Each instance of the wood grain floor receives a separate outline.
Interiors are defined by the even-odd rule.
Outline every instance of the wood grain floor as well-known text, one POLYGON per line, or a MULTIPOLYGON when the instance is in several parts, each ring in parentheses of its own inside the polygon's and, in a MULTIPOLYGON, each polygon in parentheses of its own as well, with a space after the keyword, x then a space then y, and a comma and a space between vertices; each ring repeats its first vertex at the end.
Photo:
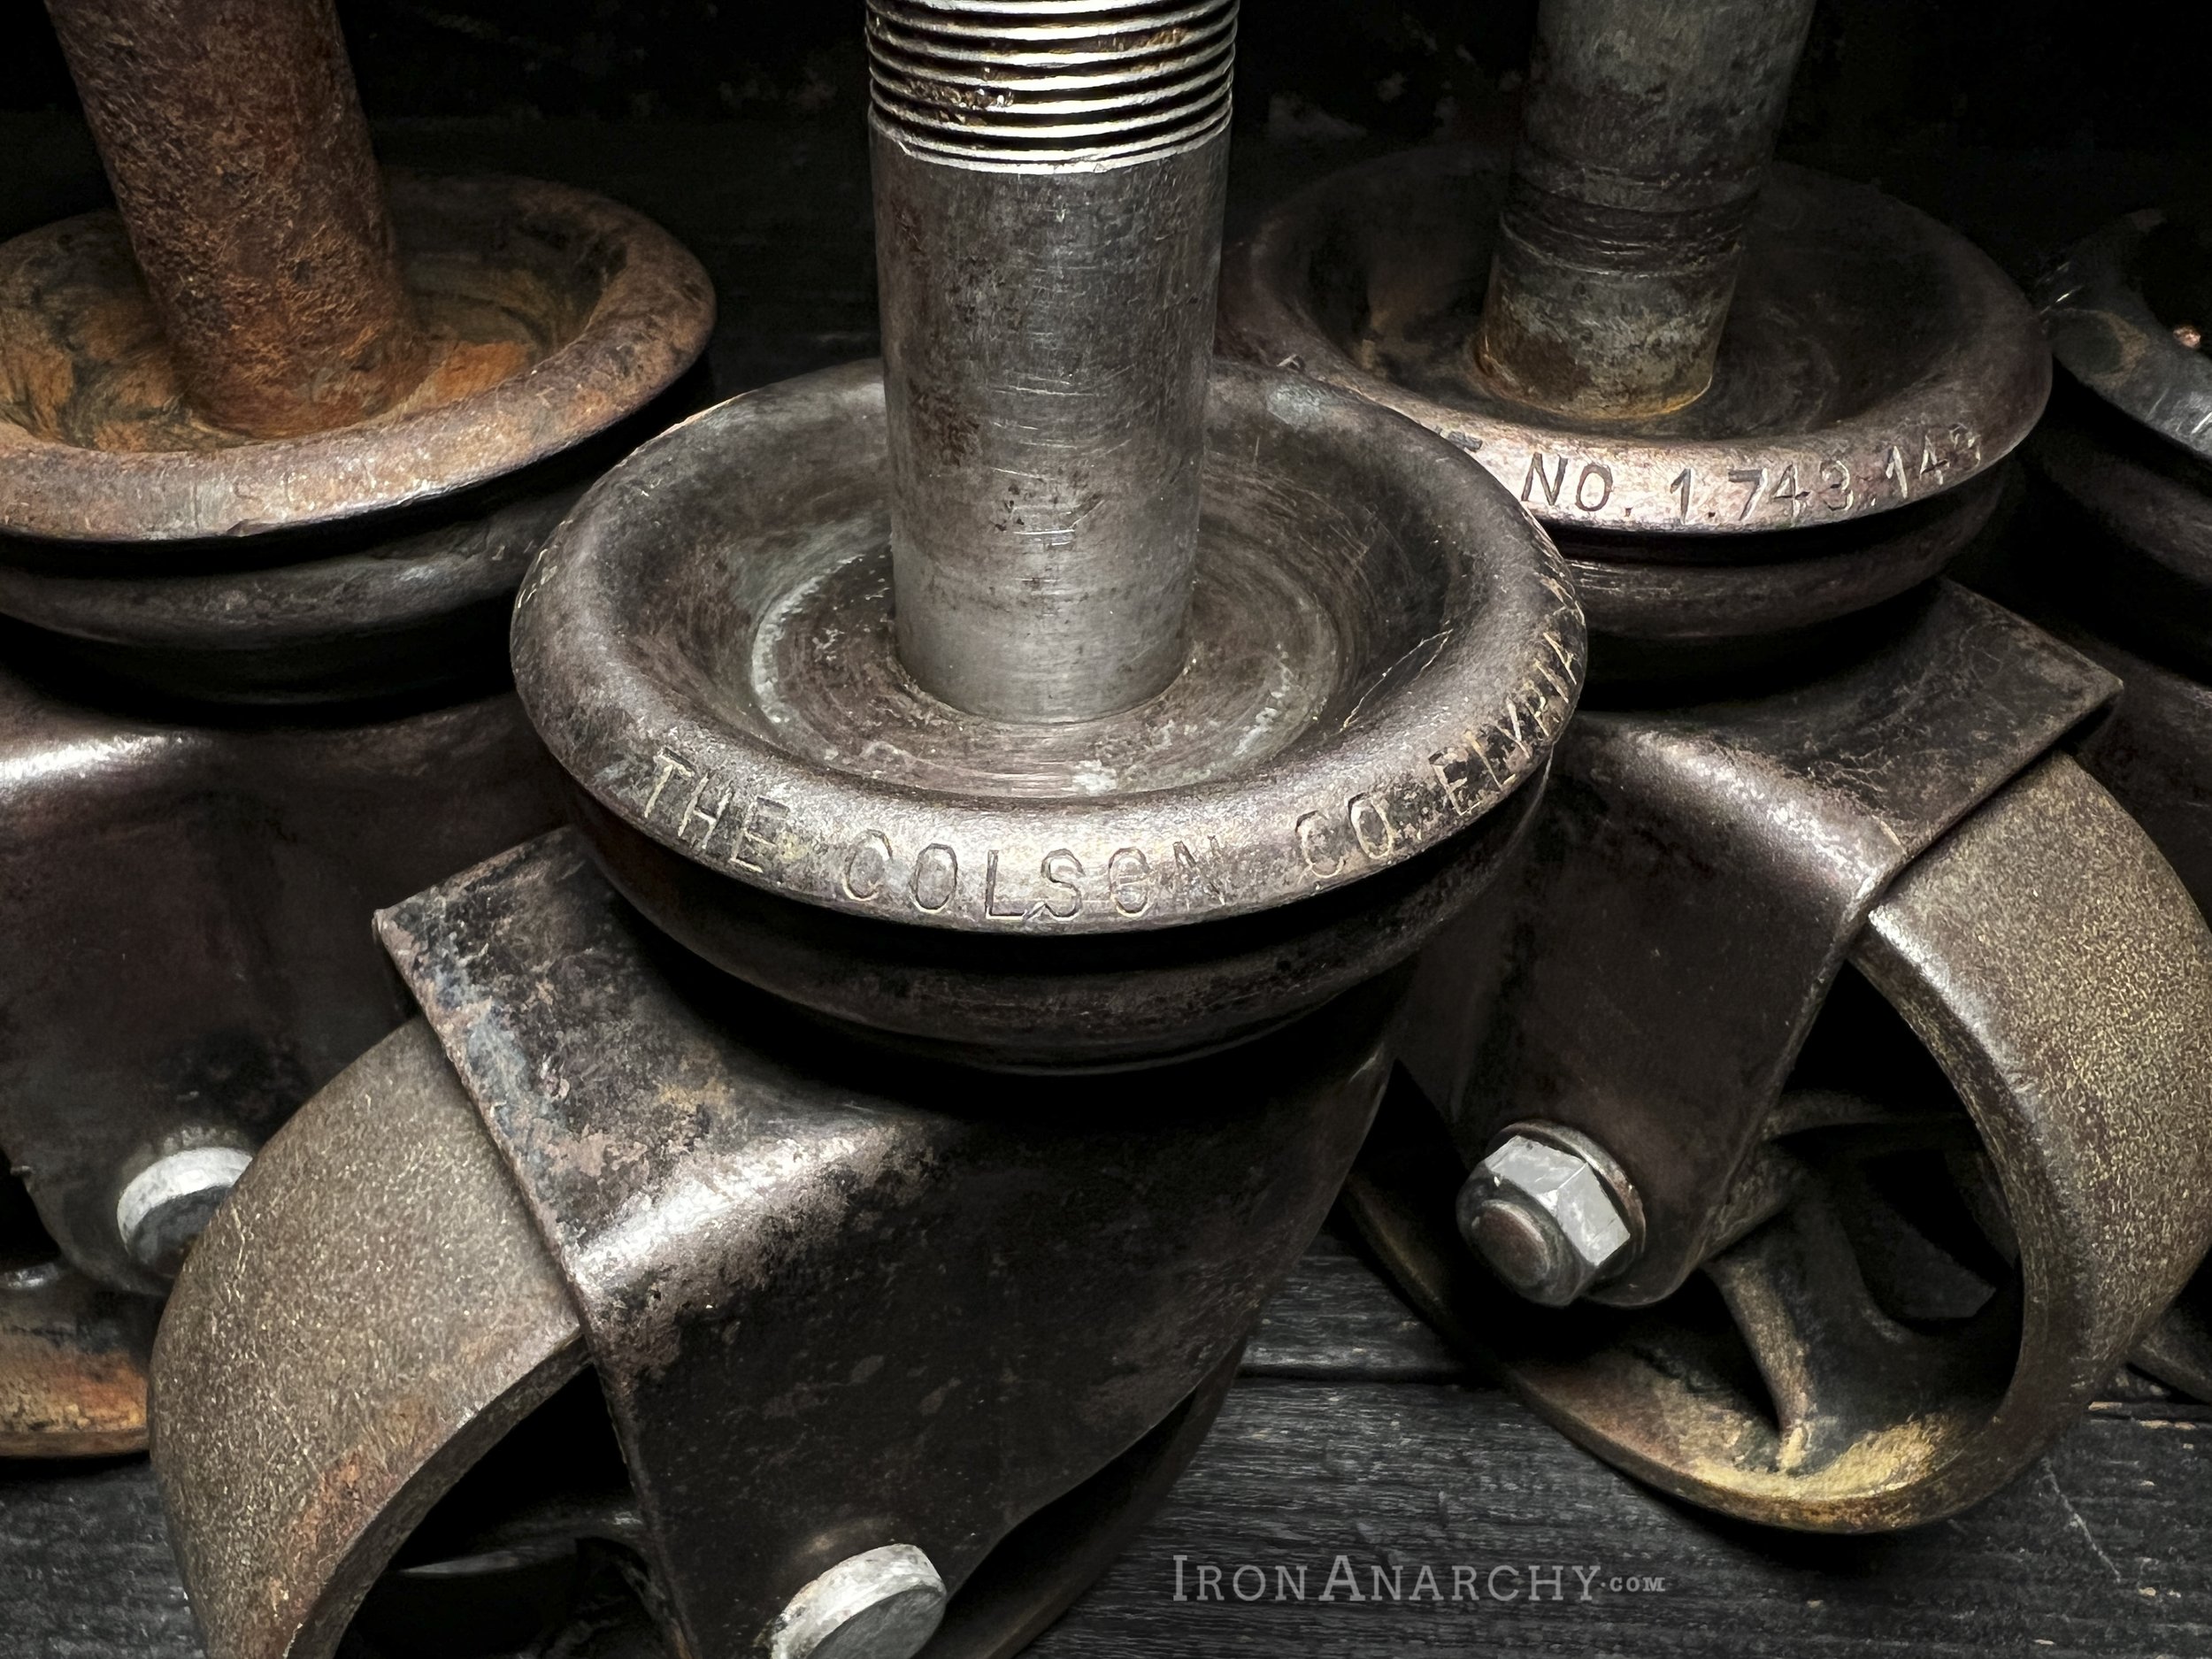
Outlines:
MULTIPOLYGON (((1037 1659, 1173 1659, 1234 1653, 1340 1655, 1345 1659, 1483 1654, 1849 1659, 1891 1655, 2154 1657, 2212 1655, 2212 1413, 2129 1377, 2024 1479, 1962 1518, 1901 1536, 1861 1540, 1800 1539, 1717 1522, 1647 1493, 1564 1441, 1502 1391, 1471 1374, 1348 1246, 1333 1233, 1319 1240, 1272 1305, 1212 1435, 1170 1501, 1106 1577, 1029 1651, 1037 1659)), ((81 1471, 0 1465, 0 1655, 26 1659, 200 1659, 145 1466, 132 1461, 81 1471)), ((542 1659, 646 1659, 651 1645, 619 1610, 595 1629, 573 1628, 542 1659)))

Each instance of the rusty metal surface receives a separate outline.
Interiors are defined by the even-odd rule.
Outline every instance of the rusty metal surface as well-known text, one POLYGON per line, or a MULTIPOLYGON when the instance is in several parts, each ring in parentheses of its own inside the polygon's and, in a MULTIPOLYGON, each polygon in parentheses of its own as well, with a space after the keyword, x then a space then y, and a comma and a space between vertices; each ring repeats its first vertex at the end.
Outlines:
POLYGON ((180 1567, 211 1659, 327 1659, 358 1602, 418 1520, 501 1435, 588 1363, 578 1316, 472 1105, 426 1027, 404 1025, 323 1089, 265 1148, 195 1248, 165 1315, 153 1359, 152 1454, 180 1567))
POLYGON ((388 180, 403 273, 437 365, 384 413, 336 429, 281 440, 242 441, 195 416, 112 214, 66 219, 0 246, 0 533, 68 543, 138 542, 147 569, 178 559, 176 545, 357 518, 449 495, 557 455, 634 415, 675 382, 703 350, 714 318, 711 288, 696 261, 656 225, 613 202, 564 185, 488 176, 432 180, 396 173, 388 180))
MULTIPOLYGON (((1979 574, 1990 589, 2020 604, 2122 679, 2124 690, 2113 711, 2076 746, 2080 760, 2144 826, 2206 912, 2212 915, 2212 373, 2200 348, 2212 259, 2200 217, 2147 211, 2112 223, 2078 246, 2039 288, 2056 357, 2068 373, 2027 453, 2047 493, 2041 521, 2014 537, 1979 574)), ((2200 1273, 2138 1350, 2135 1363, 2174 1386, 2212 1398, 2212 1277, 2200 1273)))
POLYGON ((1765 695, 1688 708, 1585 710, 1561 741, 1546 800, 1514 872, 1425 952, 1403 1041, 1404 1061, 1448 1118, 1467 1162, 1481 1157, 1496 1129, 1519 1119, 1555 1122, 1587 1133, 1623 1164, 1642 1200, 1647 1231, 1643 1254, 1602 1299, 1631 1306, 1671 1295, 1713 1248, 1718 1203, 1756 1143, 1801 1042, 1870 909, 1909 863, 2115 694, 2116 683, 2092 664, 1988 601, 1946 583, 1931 591, 1909 626, 1847 666, 1765 695))
POLYGON ((1288 376, 1217 365, 1209 406, 1207 495, 1187 671, 1164 695, 1125 715, 1073 726, 1025 726, 965 717, 918 694, 897 661, 889 625, 882 395, 875 366, 858 364, 732 400, 645 446, 593 490, 538 563, 518 602, 514 638, 518 685, 556 757, 607 810, 665 847, 735 879, 828 909, 916 927, 1033 939, 1141 932, 1245 915, 1347 887, 1446 842, 1535 775, 1580 690, 1581 620, 1555 552, 1523 513, 1450 447, 1349 396, 1288 376))
POLYGON ((40 542, 0 535, 0 613, 29 626, 8 631, 7 653, 19 668, 42 660, 92 683, 94 701, 133 687, 196 704, 312 704, 477 691, 504 676, 505 639, 513 595, 532 557, 589 482, 634 444, 704 403, 709 380, 702 369, 618 424, 550 458, 412 511, 172 548, 158 568, 149 569, 142 545, 40 542))
POLYGON ((58 1262, 41 1261, 0 1270, 0 1457, 98 1456, 140 1451, 146 1446, 147 1365, 157 1313, 152 1302, 100 1284, 58 1262))
POLYGON ((213 425, 258 438, 280 438, 354 425, 399 402, 426 373, 431 357, 402 277, 395 236, 332 0, 49 0, 48 6, 113 186, 138 269, 193 408, 213 425))
POLYGON ((1224 345, 1256 360, 1290 366, 1381 403, 1458 442, 1546 523, 1569 532, 1636 534, 1638 558, 1728 559, 1727 542, 1886 513, 1963 481, 1998 462, 2027 434, 2049 391, 2049 361, 2033 311, 1996 266, 1960 236, 1880 193, 1786 165, 1771 171, 1745 236, 1745 257, 1709 390, 1684 410, 1643 421, 1586 424, 1550 418, 1494 396, 1473 372, 1466 346, 1476 327, 1509 169, 1502 152, 1455 147, 1414 152, 1353 168, 1292 199, 1224 257, 1224 345))
POLYGON ((845 1555, 895 1540, 920 1546, 956 1589, 1012 1526, 1134 1445, 1222 1361, 1319 1221, 1367 1125, 1387 1066, 1379 1039, 1391 987, 1375 987, 1267 1041, 1179 1067, 1047 1083, 888 1059, 822 1035, 671 949, 595 875, 580 839, 566 831, 518 849, 385 914, 385 937, 471 1090, 580 1306, 642 1509, 656 1577, 692 1652, 741 1652, 802 1585, 845 1555))
POLYGON ((36 1201, 46 1226, 71 1263, 107 1284, 151 1294, 165 1286, 128 1259, 114 1230, 115 1197, 137 1166, 181 1144, 256 1145, 313 1091, 406 1016, 407 1002, 369 930, 373 910, 560 820, 556 776, 511 693, 481 695, 414 712, 346 709, 291 718, 224 720, 171 704, 165 717, 99 703, 0 670, 0 935, 19 943, 0 961, 0 1144, 36 1201))

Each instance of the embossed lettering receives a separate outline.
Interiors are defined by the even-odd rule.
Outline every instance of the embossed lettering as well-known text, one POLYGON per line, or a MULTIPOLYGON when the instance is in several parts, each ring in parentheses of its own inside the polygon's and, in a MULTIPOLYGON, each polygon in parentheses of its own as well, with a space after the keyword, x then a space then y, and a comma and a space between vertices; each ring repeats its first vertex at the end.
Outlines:
POLYGON ((958 861, 954 849, 942 843, 931 843, 918 855, 909 881, 909 894, 917 909, 933 914, 942 910, 955 895, 958 883, 958 861))
MULTIPOLYGON (((998 871, 998 853, 994 849, 987 855, 984 915, 989 919, 1020 920, 1025 913, 1024 907, 1018 904, 1009 910, 1000 910, 996 904, 996 885, 998 871)), ((925 909, 933 910, 941 907, 925 905, 925 909)))
POLYGON ((1463 814, 1471 810, 1475 803, 1464 795, 1467 781, 1467 766, 1465 762, 1455 758, 1449 751, 1439 751, 1428 757, 1428 763, 1444 793, 1448 804, 1455 811, 1463 814))
POLYGON ((1356 841, 1370 860, 1379 863, 1394 849, 1395 832, 1382 806, 1367 795, 1353 796, 1347 803, 1348 822, 1356 841))
POLYGON ((1329 864, 1325 867, 1317 851, 1323 818, 1319 812, 1308 812, 1298 818, 1294 826, 1294 833, 1310 868, 1317 877, 1325 879, 1338 874, 1344 866, 1341 856, 1331 854, 1329 864))
POLYGON ((1924 477, 1933 475, 1937 477, 1939 484, 1942 463, 1939 459, 1933 446, 1933 434, 1924 431, 1923 452, 1918 469, 1919 474, 1924 477))
POLYGON ((1821 504, 1830 511, 1847 512, 1855 503, 1855 498, 1850 469, 1843 461, 1832 458, 1823 462, 1818 470, 1821 504))
MULTIPOLYGON (((1173 842, 1172 852, 1178 873, 1187 894, 1194 895, 1202 888, 1217 906, 1225 902, 1225 897, 1217 883, 1204 872, 1197 859, 1182 841, 1173 842)), ((1218 843, 1215 838, 1208 837, 1209 856, 1217 861, 1219 856, 1218 843)))
POLYGON ((1669 488, 1677 495, 1679 504, 1678 518, 1686 522, 1690 513, 1691 495, 1694 483, 1694 470, 1686 467, 1670 484, 1669 488))
POLYGON ((1544 457, 1540 452, 1532 454, 1520 496, 1524 503, 1531 501, 1534 491, 1540 488, 1543 489, 1548 504, 1556 505, 1563 484, 1569 459, 1565 456, 1559 457, 1556 472, 1548 480, 1544 472, 1544 457))
POLYGON ((1462 733, 1462 741, 1465 745, 1471 758, 1480 761, 1494 788, 1502 788, 1506 780, 1499 772, 1488 751, 1488 741, 1494 732, 1462 733))
POLYGON ((688 841, 694 822, 703 824, 703 830, 693 844, 703 850, 718 827, 733 794, 733 787, 725 786, 710 810, 704 805, 710 781, 703 780, 695 790, 688 804, 678 821, 677 833, 679 841, 688 841))
POLYGON ((1600 463, 1593 462, 1586 464, 1578 476, 1575 495, 1575 505, 1585 512, 1594 512, 1603 508, 1609 501, 1613 486, 1613 475, 1609 468, 1600 463), (1590 499, 1590 488, 1594 482, 1598 487, 1595 499, 1590 499))
POLYGON ((1732 469, 1727 475, 1729 481, 1747 485, 1747 491, 1739 517, 1739 523, 1747 521, 1767 481, 1767 470, 1762 467, 1754 469, 1732 469))
POLYGON ((1135 847, 1122 847, 1113 854, 1107 866, 1109 891, 1115 908, 1125 916, 1143 915, 1151 902, 1151 874, 1146 853, 1135 847))
POLYGON ((650 818, 667 785, 678 772, 687 780, 696 776, 696 769, 664 748, 657 752, 655 758, 656 775, 654 784, 643 807, 643 817, 650 818))
POLYGON ((1062 849, 1048 853, 1041 862, 1041 872, 1048 885, 1064 897, 1063 903, 1056 903, 1049 895, 1041 902, 1044 912, 1056 918, 1064 920, 1075 916, 1081 908, 1082 899, 1079 881, 1084 873, 1084 866, 1071 850, 1062 849))
POLYGON ((1532 748, 1522 730, 1522 711, 1519 701, 1521 691, 1509 695, 1505 709, 1510 748, 1525 752, 1532 752, 1532 748))
POLYGON ((849 896, 864 902, 872 902, 880 895, 883 880, 892 857, 892 849, 887 838, 879 831, 869 831, 850 850, 842 872, 842 885, 849 896))
POLYGON ((1910 498, 1906 466, 1898 446, 1893 442, 1888 448, 1882 475, 1893 484, 1901 502, 1910 498))
POLYGON ((746 856, 753 848, 773 850, 776 845, 775 836, 789 812, 787 805, 765 796, 756 796, 748 806, 734 837, 728 856, 730 864, 755 873, 763 873, 764 866, 746 856))
POLYGON ((1770 497, 1773 501, 1787 503, 1793 521, 1801 515, 1810 492, 1801 487, 1797 463, 1792 462, 1785 467, 1770 497))

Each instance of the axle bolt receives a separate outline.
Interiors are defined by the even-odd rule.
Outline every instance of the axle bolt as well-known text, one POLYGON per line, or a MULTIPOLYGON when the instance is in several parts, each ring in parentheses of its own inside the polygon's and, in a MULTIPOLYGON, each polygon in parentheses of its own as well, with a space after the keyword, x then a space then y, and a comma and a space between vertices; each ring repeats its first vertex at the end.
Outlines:
POLYGON ((128 1181, 119 1199, 115 1216, 118 1233, 132 1258, 150 1272, 173 1279, 188 1250, 250 1162, 250 1153, 234 1147, 211 1146, 180 1150, 157 1159, 128 1181))
POLYGON ((895 1544, 854 1555, 817 1577, 794 1596, 769 1631, 770 1659, 911 1659, 935 1633, 948 1600, 942 1580, 926 1553, 912 1546, 895 1544))
POLYGON ((1597 1158, 1571 1145, 1518 1133, 1509 1134, 1482 1161, 1462 1188, 1456 1208, 1458 1226, 1466 1242, 1505 1283, 1523 1297, 1546 1306, 1567 1306, 1631 1257, 1636 1240, 1628 1216, 1597 1158))

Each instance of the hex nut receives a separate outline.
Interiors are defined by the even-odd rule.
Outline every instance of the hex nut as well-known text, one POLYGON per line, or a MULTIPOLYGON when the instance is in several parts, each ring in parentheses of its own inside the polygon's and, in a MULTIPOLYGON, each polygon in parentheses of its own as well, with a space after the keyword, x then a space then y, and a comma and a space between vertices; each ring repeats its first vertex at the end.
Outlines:
POLYGON ((1469 1178, 1457 1198, 1457 1221, 1463 1239, 1503 1281, 1521 1295, 1545 1306, 1564 1307, 1576 1300, 1626 1259, 1633 1246, 1633 1233, 1606 1181, 1589 1160, 1566 1148, 1522 1134, 1512 1134, 1489 1153, 1469 1178))
POLYGON ((156 1159, 126 1185, 117 1202, 117 1233, 131 1258, 149 1271, 168 1279, 175 1276, 191 1243, 196 1239, 252 1159, 250 1153, 233 1146, 188 1148, 156 1159))
POLYGON ((770 1659, 911 1659, 933 1635, 943 1614, 948 1593, 927 1554, 910 1545, 893 1544, 850 1556, 811 1580, 795 1595, 767 1632, 770 1659))

